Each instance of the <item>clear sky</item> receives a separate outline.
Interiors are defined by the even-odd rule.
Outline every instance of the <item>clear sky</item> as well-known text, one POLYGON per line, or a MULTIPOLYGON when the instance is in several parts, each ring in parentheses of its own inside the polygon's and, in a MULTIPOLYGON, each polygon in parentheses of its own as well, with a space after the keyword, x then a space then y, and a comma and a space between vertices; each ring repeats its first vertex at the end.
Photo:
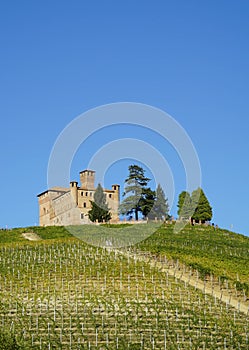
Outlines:
MULTIPOLYGON (((249 2, 245 0, 218 0, 101 1, 65 0, 46 1, 9 1, 0 2, 0 60, 1 176, 0 227, 14 227, 38 224, 38 208, 36 195, 47 188, 47 167, 51 150, 58 135, 74 118, 92 108, 113 102, 128 101, 148 104, 164 110, 179 122, 189 135, 198 153, 202 171, 202 186, 213 208, 214 214, 213 222, 224 228, 232 228, 237 232, 249 235, 249 185, 249 136, 249 2)), ((124 127, 118 126, 101 131, 79 149, 72 163, 71 178, 78 180, 78 172, 86 167, 93 151, 111 141, 123 137, 137 138, 151 142, 157 148, 161 147, 160 138, 128 125, 124 127)), ((184 183, 176 165, 178 160, 166 146, 164 150, 175 180, 175 198, 171 212, 175 216, 178 193, 184 189, 184 183)), ((122 183, 127 175, 128 160, 121 160, 108 169, 105 186, 109 186, 111 181, 122 183)))

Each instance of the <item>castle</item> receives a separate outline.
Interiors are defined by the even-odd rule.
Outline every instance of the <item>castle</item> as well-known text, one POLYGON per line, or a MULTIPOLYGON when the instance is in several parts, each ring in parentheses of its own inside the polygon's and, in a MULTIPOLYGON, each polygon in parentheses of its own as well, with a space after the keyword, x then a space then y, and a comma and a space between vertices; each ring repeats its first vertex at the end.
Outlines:
MULTIPOLYGON (((91 208, 91 203, 94 199, 94 195, 96 188, 94 187, 95 179, 95 171, 91 170, 85 170, 80 172, 80 186, 78 186, 78 182, 71 180, 69 188, 58 187, 54 187, 38 194, 39 210, 39 222, 40 226, 56 226, 63 225, 61 226, 86 224, 91 223, 88 217, 88 212, 91 208)), ((119 220, 118 215, 118 210, 120 199, 120 186, 116 184, 112 185, 112 189, 103 189, 106 196, 106 201, 110 210, 112 218, 111 221, 115 222, 119 220)))

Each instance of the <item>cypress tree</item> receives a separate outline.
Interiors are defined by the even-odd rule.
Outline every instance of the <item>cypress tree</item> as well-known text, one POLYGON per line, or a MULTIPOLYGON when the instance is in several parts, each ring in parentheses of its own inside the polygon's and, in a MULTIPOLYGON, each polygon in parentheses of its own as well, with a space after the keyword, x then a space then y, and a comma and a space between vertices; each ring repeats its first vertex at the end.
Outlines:
POLYGON ((104 194, 102 186, 99 183, 94 194, 94 201, 91 201, 91 205, 92 207, 90 211, 88 212, 89 218, 92 222, 97 222, 95 221, 102 222, 106 222, 110 220, 111 219, 111 215, 108 206, 106 202, 106 195, 104 194))
POLYGON ((178 205, 177 203, 178 208, 178 212, 177 212, 180 219, 186 220, 190 218, 192 213, 192 202, 190 194, 186 191, 182 191, 179 196, 178 201, 178 205))
POLYGON ((204 222, 206 221, 210 221, 212 218, 212 208, 204 192, 201 188, 198 188, 198 189, 192 192, 192 207, 194 210, 194 212, 192 216, 192 219, 198 222, 206 223, 204 222))
POLYGON ((148 215, 149 218, 152 219, 158 218, 159 220, 164 219, 168 219, 169 217, 169 211, 168 200, 165 196, 165 194, 160 184, 158 184, 156 191, 156 196, 153 207, 148 215))

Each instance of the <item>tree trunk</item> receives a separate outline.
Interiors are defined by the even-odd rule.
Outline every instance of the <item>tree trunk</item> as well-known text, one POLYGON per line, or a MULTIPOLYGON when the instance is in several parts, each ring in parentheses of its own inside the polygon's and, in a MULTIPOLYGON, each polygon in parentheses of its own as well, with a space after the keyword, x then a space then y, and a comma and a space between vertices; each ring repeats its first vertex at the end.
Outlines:
POLYGON ((138 221, 138 209, 136 207, 135 212, 135 220, 138 221))

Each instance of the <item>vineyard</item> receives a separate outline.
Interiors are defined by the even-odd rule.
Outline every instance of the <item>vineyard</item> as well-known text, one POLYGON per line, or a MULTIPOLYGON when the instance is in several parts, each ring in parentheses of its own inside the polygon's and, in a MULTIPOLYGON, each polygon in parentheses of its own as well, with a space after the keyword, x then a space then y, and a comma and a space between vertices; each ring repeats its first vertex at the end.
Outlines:
POLYGON ((174 234, 172 224, 160 228, 144 241, 128 248, 117 249, 98 247, 87 244, 71 235, 62 227, 18 229, 0 233, 0 339, 14 340, 15 345, 11 347, 0 345, 0 349, 170 349, 249 349, 249 314, 240 310, 239 303, 247 303, 247 285, 249 281, 249 238, 226 231, 200 227, 186 227, 182 233, 174 234), (219 283, 238 299, 238 307, 232 307, 229 302, 223 302, 217 297, 195 287, 172 272, 172 265, 175 271, 183 269, 190 277, 210 281, 211 277, 215 283, 219 283), (21 234, 31 229, 42 239, 35 241, 27 241, 21 234))
POLYGON ((202 279, 213 277, 232 289, 235 289, 235 292, 244 294, 245 301, 249 295, 249 238, 245 236, 236 234, 226 230, 218 229, 211 227, 204 227, 187 225, 179 234, 173 234, 173 224, 168 226, 159 228, 154 234, 144 241, 138 246, 139 252, 143 251, 158 258, 167 258, 174 264, 183 263, 185 271, 186 268, 198 271, 202 279))

